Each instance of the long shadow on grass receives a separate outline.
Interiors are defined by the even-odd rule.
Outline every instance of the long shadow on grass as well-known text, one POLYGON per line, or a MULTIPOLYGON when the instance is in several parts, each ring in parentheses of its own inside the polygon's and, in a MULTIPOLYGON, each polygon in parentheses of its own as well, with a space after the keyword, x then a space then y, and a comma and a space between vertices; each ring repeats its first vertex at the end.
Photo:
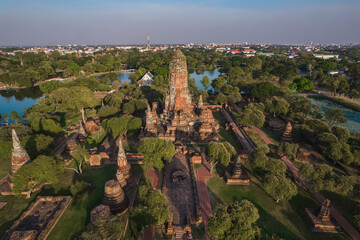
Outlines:
MULTIPOLYGON (((299 239, 298 236, 287 227, 277 220, 271 215, 263 208, 259 205, 251 200, 245 197, 240 197, 232 200, 235 201, 248 200, 252 202, 258 210, 260 217, 260 218, 257 222, 262 231, 261 231, 263 236, 268 235, 270 236, 275 233, 278 236, 288 240, 289 239, 299 239)), ((223 204, 223 202, 219 196, 215 193, 208 189, 211 196, 213 210, 215 210, 214 206, 219 204, 223 204)))

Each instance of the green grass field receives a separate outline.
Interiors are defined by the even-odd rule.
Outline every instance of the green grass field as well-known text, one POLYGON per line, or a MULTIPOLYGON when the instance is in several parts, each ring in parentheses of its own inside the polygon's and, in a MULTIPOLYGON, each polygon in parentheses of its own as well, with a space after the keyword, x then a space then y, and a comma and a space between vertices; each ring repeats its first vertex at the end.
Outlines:
POLYGON ((346 234, 316 233, 311 232, 310 226, 307 223, 303 212, 305 207, 320 207, 318 205, 310 193, 300 190, 297 196, 293 197, 290 201, 284 201, 277 203, 262 190, 260 186, 253 183, 249 186, 244 186, 226 185, 224 181, 218 178, 208 179, 207 185, 209 192, 211 203, 213 210, 217 203, 218 204, 225 203, 225 204, 244 199, 251 200, 259 210, 260 217, 258 224, 262 231, 262 234, 270 236, 274 234, 287 240, 294 239, 306 239, 331 240, 350 239, 346 234))
POLYGON ((247 128, 246 131, 250 137, 255 143, 258 147, 263 147, 267 146, 267 144, 256 131, 250 128, 247 128))
POLYGON ((115 173, 117 167, 112 165, 107 165, 101 168, 85 168, 82 176, 76 178, 81 179, 91 182, 91 191, 85 194, 78 199, 74 199, 56 225, 50 234, 48 239, 56 240, 57 239, 62 240, 71 239, 73 235, 80 231, 84 230, 85 226, 90 220, 90 210, 100 203, 103 197, 104 189, 104 185, 106 181, 111 179, 115 173))
POLYGON ((225 123, 226 123, 221 113, 222 112, 213 112, 214 118, 219 122, 220 126, 218 134, 219 134, 219 140, 222 141, 228 141, 238 152, 242 149, 233 133, 232 132, 231 130, 226 130, 225 127, 225 123))

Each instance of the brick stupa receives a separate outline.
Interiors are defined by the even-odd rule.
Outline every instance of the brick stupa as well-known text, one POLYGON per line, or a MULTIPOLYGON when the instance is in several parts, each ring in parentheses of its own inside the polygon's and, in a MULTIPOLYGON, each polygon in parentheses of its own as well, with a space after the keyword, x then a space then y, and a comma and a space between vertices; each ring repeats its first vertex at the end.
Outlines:
POLYGON ((12 195, 13 180, 13 176, 23 165, 27 163, 31 160, 29 155, 21 144, 19 139, 16 133, 15 129, 12 129, 12 141, 13 145, 11 157, 11 168, 7 180, 3 182, 0 186, 0 193, 3 195, 12 195))
POLYGON ((237 160, 233 167, 228 171, 226 171, 226 182, 227 184, 236 185, 250 185, 250 180, 247 175, 245 170, 241 164, 242 160, 240 156, 238 156, 237 160))
POLYGON ((292 126, 290 122, 288 122, 286 126, 285 130, 282 136, 281 141, 288 142, 292 142, 293 138, 292 140, 292 126))
POLYGON ((121 170, 122 175, 123 173, 124 178, 128 180, 130 177, 130 171, 131 167, 127 160, 127 158, 124 150, 122 145, 122 141, 120 139, 119 141, 118 152, 117 161, 117 165, 119 170, 121 170))
POLYGON ((205 113, 207 118, 201 117, 204 106, 203 105, 202 98, 199 99, 198 107, 192 104, 190 93, 188 87, 188 76, 186 58, 181 50, 177 49, 172 58, 169 65, 169 87, 166 95, 164 104, 162 109, 158 109, 157 103, 152 103, 152 108, 151 110, 150 105, 146 111, 146 117, 145 121, 146 125, 140 134, 140 138, 153 137, 157 137, 170 140, 174 142, 178 140, 187 142, 196 141, 208 142, 211 141, 217 141, 217 134, 219 127, 218 123, 213 118, 211 110, 205 113))
POLYGON ((11 176, 22 166, 31 160, 29 155, 21 144, 19 139, 16 133, 15 129, 12 129, 12 138, 13 146, 11 160, 12 163, 10 175, 11 176))
POLYGON ((120 183, 116 180, 110 180, 105 183, 104 199, 103 203, 109 206, 111 211, 112 212, 116 214, 120 214, 124 212, 128 207, 129 201, 120 185, 120 183))
POLYGON ((337 233, 341 230, 338 224, 331 217, 330 205, 330 201, 329 199, 325 199, 321 204, 321 206, 319 210, 317 209, 305 208, 305 212, 313 229, 314 232, 326 232, 337 233))

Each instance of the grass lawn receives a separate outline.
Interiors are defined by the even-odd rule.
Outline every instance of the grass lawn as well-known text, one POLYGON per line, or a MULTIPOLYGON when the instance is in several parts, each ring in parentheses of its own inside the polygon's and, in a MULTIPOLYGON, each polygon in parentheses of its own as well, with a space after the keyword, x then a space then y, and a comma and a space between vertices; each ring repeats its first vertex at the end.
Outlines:
POLYGON ((213 112, 214 118, 219 122, 220 126, 218 134, 219 134, 219 140, 222 141, 228 141, 237 151, 238 152, 242 150, 242 148, 239 144, 235 136, 230 129, 228 130, 225 129, 225 124, 226 122, 223 117, 221 113, 222 112, 213 112))
POLYGON ((280 144, 281 136, 282 136, 282 132, 272 132, 267 129, 264 127, 263 126, 260 130, 271 140, 273 144, 277 145, 280 144))
POLYGON ((88 138, 87 137, 86 148, 90 149, 95 147, 99 148, 102 143, 105 139, 107 135, 107 133, 104 129, 100 128, 102 129, 98 132, 90 134, 88 138))
POLYGON ((0 167, 1 165, 0 172, 0 179, 1 179, 6 176, 9 172, 11 168, 11 161, 10 157, 0 157, 0 167))
POLYGON ((229 203, 245 199, 249 200, 254 203, 259 211, 260 217, 258 224, 262 231, 263 235, 270 235, 274 234, 285 239, 320 239, 329 240, 350 239, 346 234, 338 235, 340 234, 313 233, 306 221, 303 211, 305 207, 320 207, 313 198, 311 194, 302 190, 299 191, 298 195, 294 197, 289 201, 277 203, 270 197, 257 185, 253 183, 249 186, 226 185, 223 180, 217 178, 213 178, 208 180, 207 184, 209 192, 211 204, 213 209, 216 204, 229 203))
POLYGON ((72 239, 72 236, 78 232, 84 230, 85 226, 90 220, 90 213, 91 209, 100 203, 103 197, 104 189, 104 185, 106 181, 111 179, 115 173, 117 167, 113 165, 107 165, 101 168, 93 168, 87 167, 85 168, 82 176, 76 178, 81 179, 88 181, 92 183, 91 191, 78 198, 73 200, 50 234, 48 238, 53 240, 60 239, 58 240, 72 239))
POLYGON ((258 147, 263 147, 267 146, 267 144, 256 131, 250 128, 246 128, 246 131, 250 137, 255 143, 258 147))

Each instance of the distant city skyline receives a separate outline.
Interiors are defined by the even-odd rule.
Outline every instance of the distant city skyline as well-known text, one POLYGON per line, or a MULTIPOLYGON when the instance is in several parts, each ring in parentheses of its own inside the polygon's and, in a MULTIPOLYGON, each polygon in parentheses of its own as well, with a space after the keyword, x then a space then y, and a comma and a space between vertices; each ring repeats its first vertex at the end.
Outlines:
POLYGON ((111 0, 98 1, 92 0, 64 1, 44 0, 14 0, 12 1, 1 1, 0 16, 0 46, 64 45, 68 44, 87 45, 111 45, 138 44, 147 45, 146 34, 150 33, 150 44, 154 44, 217 43, 239 43, 243 42, 256 43, 288 44, 313 43, 330 43, 343 44, 360 42, 360 1, 352 0, 337 1, 333 0, 305 0, 297 2, 281 0, 263 0, 253 1, 245 0, 233 1, 197 0, 193 1, 187 0, 178 1, 170 0, 145 1, 111 0))

